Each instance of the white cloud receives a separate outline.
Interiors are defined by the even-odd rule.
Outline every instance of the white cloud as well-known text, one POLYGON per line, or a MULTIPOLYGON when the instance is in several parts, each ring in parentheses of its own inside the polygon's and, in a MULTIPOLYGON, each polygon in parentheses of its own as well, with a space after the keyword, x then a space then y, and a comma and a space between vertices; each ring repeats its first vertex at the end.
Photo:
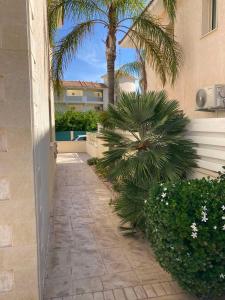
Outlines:
POLYGON ((105 58, 101 58, 99 54, 95 48, 94 46, 92 49, 85 49, 85 51, 81 51, 77 56, 77 60, 78 59, 92 66, 92 67, 104 69, 106 68, 106 63, 105 58))

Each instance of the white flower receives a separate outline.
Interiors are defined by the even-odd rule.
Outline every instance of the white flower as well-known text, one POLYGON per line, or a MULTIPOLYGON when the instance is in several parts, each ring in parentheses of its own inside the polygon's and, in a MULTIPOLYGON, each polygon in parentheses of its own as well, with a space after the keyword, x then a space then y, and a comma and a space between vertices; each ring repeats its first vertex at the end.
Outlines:
POLYGON ((207 207, 205 206, 202 207, 203 211, 207 211, 207 207))
POLYGON ((147 204, 147 200, 145 200, 144 203, 147 204))
POLYGON ((191 236, 192 236, 193 239, 196 239, 197 237, 197 232, 192 232, 191 236))
POLYGON ((222 216, 222 220, 225 220, 225 216, 222 216))
POLYGON ((225 205, 224 205, 221 207, 224 212, 225 210, 225 205))
POLYGON ((160 186, 163 186, 163 183, 161 183, 160 186))
POLYGON ((224 279, 225 277, 225 276, 222 272, 220 275, 221 280, 222 279, 224 279))
POLYGON ((202 222, 207 222, 208 218, 207 217, 207 213, 203 211, 202 214, 202 222))
POLYGON ((225 225, 223 225, 222 230, 224 230, 225 232, 225 225))
POLYGON ((166 203, 167 207, 169 204, 167 201, 166 203))
POLYGON ((167 194, 166 193, 162 193, 161 197, 164 198, 165 198, 167 194))
POLYGON ((217 228, 217 226, 214 226, 213 229, 216 230, 217 228))
POLYGON ((192 183, 188 182, 188 186, 189 185, 192 183))
POLYGON ((165 191, 167 191, 167 188, 162 189, 165 191))
POLYGON ((196 224, 197 223, 193 223, 190 227, 192 228, 193 232, 198 232, 198 230, 196 224))

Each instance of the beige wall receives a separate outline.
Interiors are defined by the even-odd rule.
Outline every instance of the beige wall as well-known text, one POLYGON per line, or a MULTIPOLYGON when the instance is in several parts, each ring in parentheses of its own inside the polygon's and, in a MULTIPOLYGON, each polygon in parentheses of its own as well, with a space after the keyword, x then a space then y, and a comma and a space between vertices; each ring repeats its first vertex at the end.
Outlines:
POLYGON ((119 82, 119 87, 121 91, 126 92, 126 93, 135 92, 136 89, 135 80, 134 78, 121 78, 119 82))
MULTIPOLYGON (((184 56, 184 61, 178 79, 173 88, 168 85, 165 88, 168 92, 170 98, 174 98, 179 100, 182 109, 191 117, 199 118, 224 116, 224 113, 215 113, 197 112, 195 111, 196 105, 195 106, 196 93, 200 88, 210 86, 216 84, 225 84, 225 33, 224 35, 225 21, 224 15, 225 9, 225 0, 218 0, 218 28, 204 36, 202 34, 202 5, 204 0, 178 0, 177 11, 177 19, 175 25, 175 37, 182 47, 184 56)), ((158 77, 149 66, 148 71, 148 85, 149 89, 161 89, 163 88, 158 77)))
POLYGON ((105 151, 107 151, 108 148, 103 145, 105 143, 100 139, 98 138, 99 134, 97 133, 87 133, 86 150, 87 153, 92 157, 102 158, 105 151))
POLYGON ((57 143, 57 149, 58 153, 77 153, 75 152, 81 153, 86 152, 86 141, 60 141, 58 142, 57 143))
MULTIPOLYGON (((181 107, 190 117, 199 118, 224 116, 224 113, 216 113, 196 112, 195 100, 197 91, 201 88, 217 84, 225 84, 225 25, 225 20, 224 16, 225 10, 225 0, 218 0, 218 25, 217 29, 204 36, 202 34, 202 5, 204 0, 177 0, 177 18, 175 24, 175 38, 180 44, 183 50, 183 64, 178 79, 173 87, 166 85, 166 89, 170 97, 179 100, 181 107)), ((155 15, 161 18, 162 23, 167 25, 169 21, 166 15, 162 4, 162 0, 154 0, 149 10, 155 15)), ((163 88, 159 78, 149 65, 147 70, 148 80, 148 90, 159 90, 163 88)), ((127 38, 123 41, 122 46, 127 47, 132 47, 127 38)))
POLYGON ((51 144, 49 127, 50 123, 49 102, 47 37, 46 16, 46 1, 6 0, 8 1, 0 1, 0 127, 0 268, 0 300, 32 300, 41 299, 48 231, 49 202, 52 191, 54 164, 54 153, 51 144))

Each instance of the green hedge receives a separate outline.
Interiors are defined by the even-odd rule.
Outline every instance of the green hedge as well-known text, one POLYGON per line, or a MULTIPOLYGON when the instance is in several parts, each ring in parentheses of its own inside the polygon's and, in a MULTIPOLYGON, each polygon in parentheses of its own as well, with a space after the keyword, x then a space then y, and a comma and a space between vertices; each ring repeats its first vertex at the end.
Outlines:
POLYGON ((66 111, 68 112, 60 113, 56 113, 56 117, 55 122, 56 131, 93 131, 97 130, 97 124, 99 121, 100 114, 98 112, 92 111, 83 112, 71 111, 66 111))
POLYGON ((218 296, 225 295, 225 177, 223 176, 214 180, 207 179, 184 181, 156 186, 151 192, 150 198, 146 203, 146 219, 147 235, 155 252, 157 258, 160 263, 180 284, 183 288, 199 297, 199 299, 217 299, 218 296))

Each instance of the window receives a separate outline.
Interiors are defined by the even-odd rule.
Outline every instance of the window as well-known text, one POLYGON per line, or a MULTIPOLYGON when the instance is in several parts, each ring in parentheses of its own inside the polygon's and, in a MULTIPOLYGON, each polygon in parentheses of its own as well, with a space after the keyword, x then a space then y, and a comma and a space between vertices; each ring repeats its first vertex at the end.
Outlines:
POLYGON ((100 98, 98 97, 102 98, 103 96, 101 91, 95 91, 97 92, 93 92, 94 97, 100 98))
POLYGON ((203 5, 202 8, 202 34, 204 35, 212 31, 217 28, 217 0, 202 0, 203 5))
POLYGON ((83 91, 81 90, 67 90, 66 93, 67 96, 75 96, 82 97, 83 95, 83 91))

